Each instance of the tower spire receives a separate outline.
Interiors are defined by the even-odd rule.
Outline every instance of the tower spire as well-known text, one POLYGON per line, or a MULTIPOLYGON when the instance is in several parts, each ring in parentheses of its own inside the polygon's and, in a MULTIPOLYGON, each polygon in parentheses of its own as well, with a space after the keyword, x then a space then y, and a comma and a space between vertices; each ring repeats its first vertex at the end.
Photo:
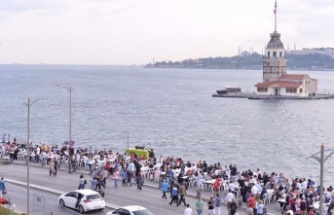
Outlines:
POLYGON ((275 20, 274 27, 274 32, 277 32, 277 0, 275 0, 274 11, 275 20))

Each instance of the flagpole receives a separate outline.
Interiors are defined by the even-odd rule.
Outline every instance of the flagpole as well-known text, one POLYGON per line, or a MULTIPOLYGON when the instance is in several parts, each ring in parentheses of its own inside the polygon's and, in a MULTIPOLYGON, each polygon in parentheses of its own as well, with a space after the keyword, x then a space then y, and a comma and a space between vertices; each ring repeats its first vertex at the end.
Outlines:
POLYGON ((275 22, 274 31, 277 32, 277 0, 275 0, 275 8, 274 8, 275 22))

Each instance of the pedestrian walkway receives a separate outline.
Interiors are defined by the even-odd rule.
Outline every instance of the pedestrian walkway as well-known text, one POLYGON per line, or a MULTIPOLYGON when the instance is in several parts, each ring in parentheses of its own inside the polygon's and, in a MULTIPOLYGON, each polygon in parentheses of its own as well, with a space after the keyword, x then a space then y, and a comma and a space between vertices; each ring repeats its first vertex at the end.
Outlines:
MULTIPOLYGON (((154 191, 155 195, 159 198, 160 198, 161 192, 158 183, 150 180, 147 178, 145 178, 144 189, 143 193, 144 191, 145 193, 145 188, 149 188, 154 191)), ((281 213, 279 209, 276 204, 277 203, 271 203, 266 205, 267 210, 269 215, 270 214, 279 214, 281 213)), ((194 204, 196 197, 197 188, 195 187, 190 187, 187 191, 187 199, 193 199, 190 201, 194 204)), ((205 189, 202 193, 202 197, 203 201, 207 202, 213 195, 214 193, 210 190, 205 189)), ((76 179, 77 180, 79 174, 84 174, 87 179, 89 174, 89 171, 85 169, 82 170, 78 170, 73 174, 67 174, 76 179)), ((238 211, 239 215, 245 215, 246 213, 246 205, 239 200, 241 200, 238 196, 238 200, 239 206, 238 211)), ((10 165, 26 165, 26 164, 25 160, 15 160, 13 164, 10 165)), ((40 164, 36 163, 30 163, 30 166, 33 167, 38 168, 42 168, 40 164)), ((221 209, 223 213, 221 214, 223 215, 227 212, 226 208, 226 204, 223 203, 222 209, 221 209)), ((221 191, 222 200, 224 200, 226 193, 227 192, 221 191)), ((63 171, 67 171, 67 167, 63 166, 58 170, 63 171)), ((108 207, 112 209, 118 207, 117 205, 113 205, 109 204, 108 207)), ((57 193, 57 191, 51 189, 48 191, 52 192, 57 193)), ((49 166, 43 166, 46 170, 49 166)), ((58 190, 59 193, 64 193, 62 192, 58 190)), ((111 184, 109 179, 109 184, 111 184)), ((50 188, 46 188, 44 189, 48 189, 50 188)), ((206 208, 206 204, 205 202, 205 206, 206 208)), ((42 186, 41 189, 43 188, 42 186)))

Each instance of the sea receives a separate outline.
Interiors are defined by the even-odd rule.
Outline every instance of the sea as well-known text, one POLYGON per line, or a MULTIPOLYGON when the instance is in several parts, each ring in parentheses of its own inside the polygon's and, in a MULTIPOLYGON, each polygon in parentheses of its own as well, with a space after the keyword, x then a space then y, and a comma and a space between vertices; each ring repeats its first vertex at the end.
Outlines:
MULTIPOLYGON (((334 100, 252 100, 237 98, 212 98, 217 89, 222 89, 228 86, 240 86, 243 92, 254 92, 254 85, 262 80, 262 70, 232 70, 157 68, 145 68, 137 66, 83 66, 61 65, 29 65, 14 64, 10 65, 0 65, 0 133, 11 134, 11 138, 23 143, 28 140, 28 112, 29 114, 29 138, 34 144, 43 143, 50 145, 60 145, 69 138, 70 118, 69 110, 71 106, 71 137, 75 142, 75 147, 103 149, 121 153, 128 147, 141 146, 154 149, 156 155, 179 157, 194 163, 200 160, 213 164, 219 162, 223 165, 235 164, 240 171, 249 169, 254 170, 258 169, 268 173, 284 173, 288 178, 303 177, 319 181, 320 165, 312 156, 320 157, 320 145, 325 143, 325 150, 334 150, 334 100)), ((288 73, 307 74, 318 80, 318 93, 334 93, 334 71, 288 71, 288 73)), ((326 160, 324 169, 325 185, 334 185, 334 155, 326 160)), ((331 151, 326 151, 325 156, 330 155, 331 151)))

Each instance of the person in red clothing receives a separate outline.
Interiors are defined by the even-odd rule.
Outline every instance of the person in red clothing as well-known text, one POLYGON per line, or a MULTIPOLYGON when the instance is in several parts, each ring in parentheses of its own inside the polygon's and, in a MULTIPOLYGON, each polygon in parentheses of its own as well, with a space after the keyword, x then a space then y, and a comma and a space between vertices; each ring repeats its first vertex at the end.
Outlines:
POLYGON ((248 200, 247 203, 248 201, 248 206, 250 211, 253 211, 253 214, 256 215, 257 215, 256 206, 255 198, 254 197, 252 193, 250 191, 248 200))
POLYGON ((311 208, 308 213, 308 215, 315 215, 314 210, 315 209, 311 208))
POLYGON ((289 201, 290 209, 294 212, 292 213, 296 213, 296 199, 292 197, 289 199, 289 201))
POLYGON ((306 215, 307 213, 307 204, 304 198, 303 197, 300 203, 300 215, 306 215))

